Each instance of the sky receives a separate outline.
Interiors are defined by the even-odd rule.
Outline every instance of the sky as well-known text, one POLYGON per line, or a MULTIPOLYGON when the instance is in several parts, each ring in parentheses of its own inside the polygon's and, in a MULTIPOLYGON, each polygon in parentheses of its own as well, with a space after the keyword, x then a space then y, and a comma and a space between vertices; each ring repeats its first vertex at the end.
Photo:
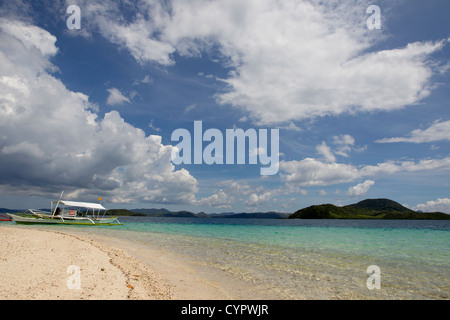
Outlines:
POLYGON ((101 196, 103 205, 110 208, 163 208, 207 213, 276 211, 291 212, 315 204, 347 205, 369 198, 389 198, 415 210, 450 212, 450 19, 450 2, 446 0, 349 1, 289 0, 160 0, 118 1, 111 0, 6 1, 0 2, 0 207, 15 209, 45 208, 63 192, 66 200, 95 201, 101 196), (205 151, 223 160, 229 152, 226 133, 239 130, 257 132, 258 145, 244 145, 245 161, 206 163, 205 151), (183 155, 200 149, 201 163, 174 161, 174 154, 183 155), (262 175, 263 155, 278 159, 274 173, 262 175), (174 139, 174 131, 191 134, 189 151, 187 137, 174 139), (202 129, 196 138, 195 123, 201 123, 202 129), (260 141, 265 131, 269 142, 266 146, 260 141), (214 138, 207 139, 205 132, 214 133, 214 138), (256 154, 257 163, 249 161, 256 154))

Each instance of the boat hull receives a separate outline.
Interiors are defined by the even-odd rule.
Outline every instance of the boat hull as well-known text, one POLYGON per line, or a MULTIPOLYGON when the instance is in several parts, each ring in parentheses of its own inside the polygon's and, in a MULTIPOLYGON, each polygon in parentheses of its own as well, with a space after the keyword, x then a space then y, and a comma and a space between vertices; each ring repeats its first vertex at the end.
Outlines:
POLYGON ((9 214, 14 221, 18 224, 54 224, 77 225, 87 225, 91 226, 96 225, 123 225, 118 221, 117 217, 97 218, 73 217, 39 217, 31 215, 9 214))

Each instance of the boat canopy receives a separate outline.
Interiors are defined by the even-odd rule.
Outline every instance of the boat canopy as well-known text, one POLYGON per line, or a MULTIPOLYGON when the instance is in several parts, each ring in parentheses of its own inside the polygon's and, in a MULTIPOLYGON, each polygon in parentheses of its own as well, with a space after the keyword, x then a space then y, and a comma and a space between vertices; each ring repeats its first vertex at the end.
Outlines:
POLYGON ((71 201, 61 200, 58 202, 60 203, 67 206, 80 207, 92 209, 106 210, 108 209, 104 208, 101 204, 94 203, 80 202, 71 201))

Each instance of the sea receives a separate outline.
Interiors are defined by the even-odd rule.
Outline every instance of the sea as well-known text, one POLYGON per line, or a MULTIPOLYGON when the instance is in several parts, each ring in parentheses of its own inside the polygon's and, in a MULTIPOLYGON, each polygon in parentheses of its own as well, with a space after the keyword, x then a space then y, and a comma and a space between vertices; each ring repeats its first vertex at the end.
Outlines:
POLYGON ((229 290, 246 299, 384 299, 450 300, 450 220, 323 220, 275 219, 191 218, 145 217, 120 217, 121 226, 86 227, 44 226, 50 228, 67 228, 91 235, 112 237, 141 248, 156 248, 183 258, 182 262, 192 267, 215 283, 227 284, 229 290))

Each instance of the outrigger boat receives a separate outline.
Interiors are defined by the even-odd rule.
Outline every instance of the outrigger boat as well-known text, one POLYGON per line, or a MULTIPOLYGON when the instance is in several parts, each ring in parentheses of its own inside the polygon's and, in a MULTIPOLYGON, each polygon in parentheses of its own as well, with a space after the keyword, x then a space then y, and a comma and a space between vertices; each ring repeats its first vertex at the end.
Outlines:
POLYGON ((79 202, 63 200, 60 199, 56 202, 52 202, 51 212, 33 209, 29 209, 23 213, 7 214, 18 224, 58 224, 81 225, 122 225, 116 216, 105 216, 107 209, 103 207, 100 203, 95 203, 79 202), (56 203, 55 208, 52 207, 56 203))

